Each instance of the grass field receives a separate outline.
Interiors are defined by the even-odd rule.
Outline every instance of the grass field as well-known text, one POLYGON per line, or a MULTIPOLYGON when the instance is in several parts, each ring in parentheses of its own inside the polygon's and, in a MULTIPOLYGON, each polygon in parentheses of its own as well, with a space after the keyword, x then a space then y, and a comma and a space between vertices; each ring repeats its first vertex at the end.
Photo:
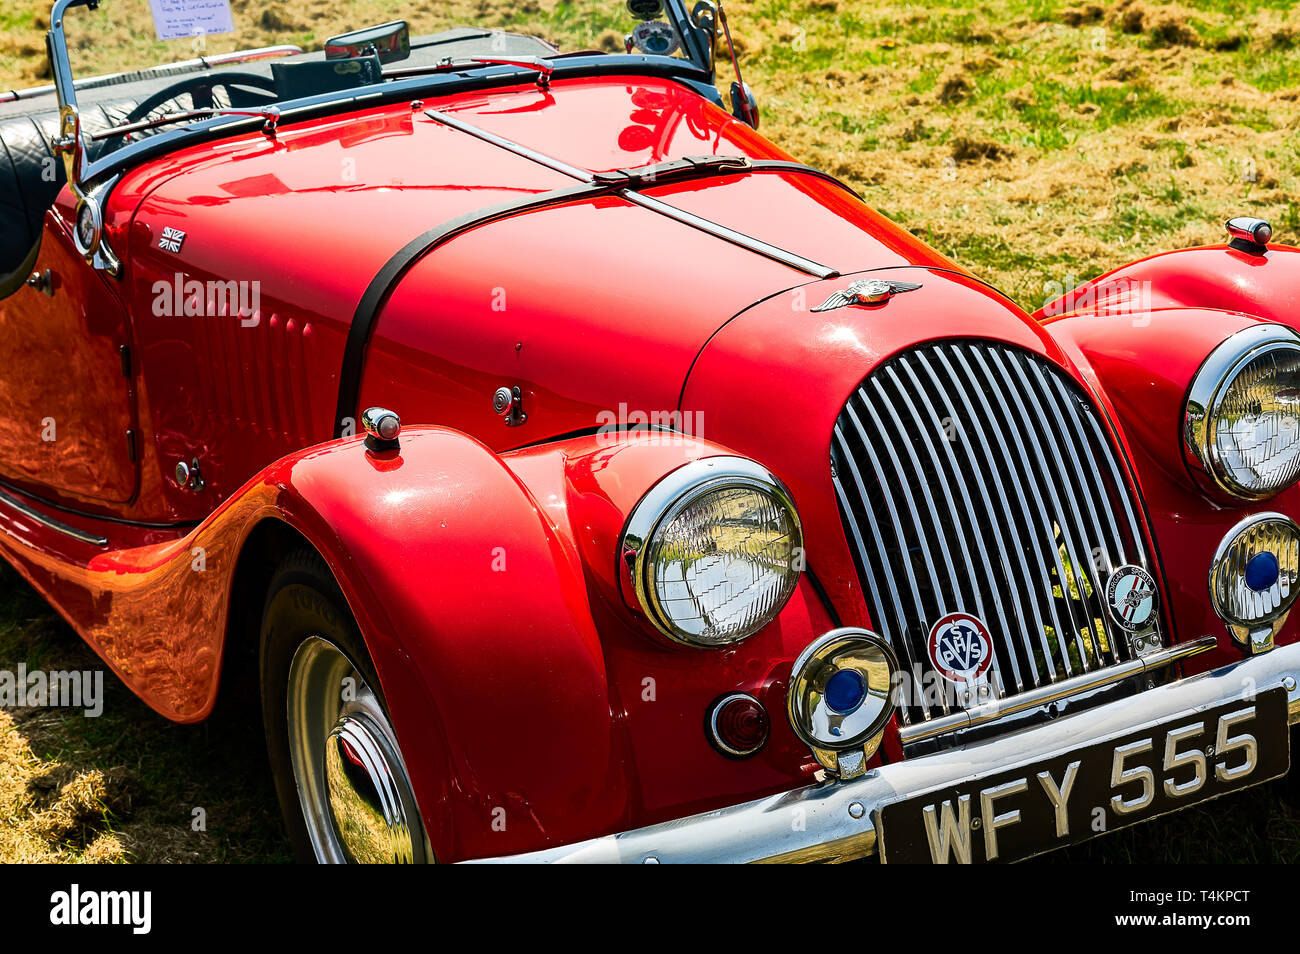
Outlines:
MULTIPOLYGON (((1223 220, 1236 213, 1270 218, 1279 242, 1300 239, 1300 14, 1289 0, 1198 0, 1159 4, 1136 0, 1105 4, 994 0, 968 6, 930 0, 910 4, 837 0, 732 0, 727 4, 745 77, 759 95, 763 132, 793 154, 846 178, 882 211, 1033 309, 1053 284, 1066 287, 1116 265, 1163 249, 1221 240, 1223 220)), ((114 682, 105 715, 95 720, 43 710, 0 712, 0 860, 279 860, 283 855, 271 789, 265 780, 255 710, 234 706, 210 726, 178 727, 163 722, 114 682), (190 830, 195 807, 206 809, 207 832, 190 830)), ((545 0, 301 0, 291 3, 233 0, 239 36, 208 38, 211 51, 287 41, 315 48, 332 33, 401 16, 420 34, 461 23, 536 32, 564 48, 620 48, 627 22, 621 2, 545 0)), ((1053 860, 1157 861, 1259 861, 1300 859, 1300 815, 1281 782, 1049 857, 1053 860)), ((70 29, 78 69, 103 72, 195 55, 189 42, 156 43, 144 0, 108 0, 98 14, 76 11, 70 29)), ((90 668, 94 659, 40 601, 7 571, 0 583, 0 667, 90 668)), ((42 36, 48 4, 9 0, 0 12, 0 88, 46 82, 42 36)))

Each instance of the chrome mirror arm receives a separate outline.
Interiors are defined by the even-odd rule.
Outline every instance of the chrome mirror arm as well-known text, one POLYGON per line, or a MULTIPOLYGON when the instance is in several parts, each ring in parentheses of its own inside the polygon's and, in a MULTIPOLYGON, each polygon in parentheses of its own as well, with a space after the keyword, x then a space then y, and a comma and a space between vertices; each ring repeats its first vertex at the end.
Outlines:
POLYGON ((716 4, 709 0, 700 0, 688 9, 688 0, 670 0, 665 5, 665 12, 679 35, 689 59, 708 72, 712 81, 714 70, 713 43, 717 23, 716 4))
MULTIPOLYGON (((103 237, 104 224, 99 198, 87 188, 84 175, 86 164, 85 143, 76 96, 75 83, 69 58, 64 30, 64 17, 69 9, 81 6, 94 10, 98 8, 100 0, 55 0, 51 15, 51 26, 46 35, 46 43, 59 109, 59 131, 51 143, 54 155, 63 159, 68 187, 77 200, 72 225, 74 245, 92 267, 116 277, 121 277, 121 263, 103 237)), ((103 187, 111 188, 111 182, 103 187)))
POLYGON ((51 143, 55 155, 62 158, 69 187, 79 199, 84 198, 83 175, 85 164, 85 149, 74 82, 62 21, 68 9, 84 5, 93 10, 99 6, 99 0, 55 0, 51 15, 51 26, 46 35, 46 43, 59 109, 59 134, 51 143))

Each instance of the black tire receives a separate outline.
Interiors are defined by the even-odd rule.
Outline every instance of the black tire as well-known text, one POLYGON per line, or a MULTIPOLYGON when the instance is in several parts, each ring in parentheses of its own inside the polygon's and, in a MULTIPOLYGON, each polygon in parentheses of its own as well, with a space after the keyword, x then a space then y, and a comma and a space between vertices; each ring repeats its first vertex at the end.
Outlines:
POLYGON ((287 687, 290 665, 299 646, 308 636, 323 636, 340 649, 383 701, 374 667, 355 622, 340 589, 323 559, 314 550, 304 548, 293 552, 280 563, 272 578, 261 619, 260 664, 261 703, 269 758, 281 811, 296 861, 315 864, 316 859, 303 816, 289 750, 287 700, 287 687))

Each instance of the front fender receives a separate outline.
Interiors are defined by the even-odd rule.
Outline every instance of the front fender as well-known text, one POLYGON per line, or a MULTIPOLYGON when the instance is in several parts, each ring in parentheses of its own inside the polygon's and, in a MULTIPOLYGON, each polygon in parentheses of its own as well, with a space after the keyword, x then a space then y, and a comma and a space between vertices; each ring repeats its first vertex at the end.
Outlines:
POLYGON ((358 439, 331 444, 292 460, 277 477, 281 515, 318 548, 337 577, 372 655, 436 855, 447 859, 496 854, 575 839, 592 830, 614 827, 627 813, 624 756, 614 732, 604 656, 590 612, 577 555, 563 543, 530 494, 495 454, 462 433, 431 427, 406 429, 399 451, 371 454, 358 439))
POLYGON ((1199 247, 1165 252, 1123 266, 1067 291, 1047 303, 1034 317, 1041 320, 1079 313, 1130 315, 1161 309, 1186 307, 1240 312, 1295 327, 1300 320, 1300 248, 1274 245, 1264 255, 1255 255, 1224 246, 1199 247))
POLYGON ((807 578, 772 623, 740 645, 712 651, 665 645, 623 597, 616 560, 618 540, 630 509, 665 474, 695 458, 729 453, 717 444, 680 435, 594 435, 498 455, 460 431, 418 426, 403 432, 400 450, 373 454, 355 437, 300 450, 266 468, 190 531, 142 530, 98 521, 86 528, 108 537, 107 549, 78 542, 0 508, 0 546, 7 556, 139 696, 159 712, 179 722, 200 722, 214 705, 228 634, 256 641, 255 614, 231 621, 232 598, 259 612, 266 579, 258 564, 291 542, 269 546, 260 531, 285 524, 316 549, 330 566, 371 654, 437 858, 455 860, 537 850, 778 792, 811 780, 818 766, 781 714, 791 663, 812 638, 834 625, 807 578), (708 740, 704 717, 714 701, 731 692, 749 692, 773 714, 769 744, 756 757, 736 761, 720 755, 708 740))
MULTIPOLYGON (((1261 321, 1239 311, 1186 307, 1169 307, 1149 311, 1079 312, 1046 322, 1047 329, 1071 357, 1106 405, 1128 448, 1165 573, 1170 613, 1179 642, 1213 634, 1219 641, 1219 649, 1184 663, 1191 672, 1231 663, 1240 657, 1224 624, 1211 607, 1208 590, 1208 572, 1220 542, 1234 525, 1251 513, 1275 511, 1300 516, 1300 487, 1293 486, 1262 502, 1211 498, 1197 483, 1184 460, 1182 431, 1184 409, 1192 379, 1210 352, 1230 336, 1261 321)), ((1276 638, 1286 644, 1300 637, 1300 622, 1292 615, 1276 638)))
POLYGON ((329 444, 292 462, 280 477, 282 516, 315 544, 334 570, 371 651, 437 856, 457 860, 533 850, 777 791, 810 777, 817 764, 783 719, 773 717, 769 745, 755 758, 735 762, 719 755, 708 742, 702 724, 709 705, 726 692, 749 691, 774 714, 783 712, 786 678, 795 655, 832 624, 808 586, 802 584, 775 622, 739 646, 713 652, 665 646, 623 601, 616 570, 617 541, 632 507, 663 475, 695 458, 728 453, 724 447, 678 434, 601 434, 533 447, 499 456, 460 432, 424 426, 403 431, 400 451, 371 454, 356 440, 329 444))

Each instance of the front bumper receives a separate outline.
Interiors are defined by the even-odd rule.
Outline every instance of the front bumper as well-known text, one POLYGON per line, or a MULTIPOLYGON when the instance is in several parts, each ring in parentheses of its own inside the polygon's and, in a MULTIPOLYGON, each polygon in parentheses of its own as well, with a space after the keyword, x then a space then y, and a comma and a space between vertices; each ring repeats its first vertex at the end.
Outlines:
POLYGON ((1282 687, 1287 693, 1289 724, 1300 722, 1300 643, 1292 645, 1007 736, 879 767, 850 782, 829 781, 733 806, 635 830, 525 854, 486 859, 492 863, 724 863, 842 861, 868 856, 876 852, 875 809, 905 796, 1017 765, 1033 763, 1146 725, 1282 687))

